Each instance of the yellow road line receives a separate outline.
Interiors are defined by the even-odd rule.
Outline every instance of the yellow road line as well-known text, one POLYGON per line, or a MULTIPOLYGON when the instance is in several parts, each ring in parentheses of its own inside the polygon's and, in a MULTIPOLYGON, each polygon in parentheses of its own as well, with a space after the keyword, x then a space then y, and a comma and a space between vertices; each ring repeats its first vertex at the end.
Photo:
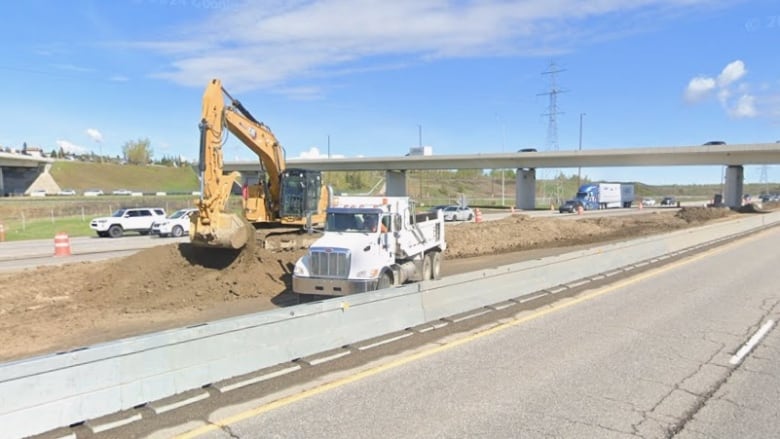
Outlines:
POLYGON ((731 247, 758 238, 751 236, 726 245, 709 250, 705 252, 640 274, 582 295, 562 303, 555 303, 546 308, 509 322, 503 323, 445 344, 421 351, 357 373, 301 392, 237 414, 195 429, 175 437, 177 439, 190 439, 201 435, 285 406, 326 392, 333 389, 346 385, 448 350, 479 339, 537 319, 579 304, 641 281, 697 261, 704 258, 723 251, 731 247))

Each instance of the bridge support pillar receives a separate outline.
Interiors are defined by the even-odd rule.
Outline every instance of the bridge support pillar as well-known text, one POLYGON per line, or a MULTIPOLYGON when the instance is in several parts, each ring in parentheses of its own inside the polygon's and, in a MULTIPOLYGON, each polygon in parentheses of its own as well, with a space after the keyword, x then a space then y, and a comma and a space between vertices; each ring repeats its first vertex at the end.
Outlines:
POLYGON ((407 196, 407 174, 405 170, 388 170, 385 174, 386 187, 385 194, 387 196, 407 196))
POLYGON ((1 165, 0 167, 0 197, 2 197, 6 195, 5 188, 3 172, 3 169, 1 165))
POLYGON ((524 210, 535 210, 535 169, 531 168, 518 168, 516 174, 516 198, 515 203, 517 208, 524 210))
POLYGON ((724 188, 723 201, 728 207, 737 208, 741 206, 742 202, 743 191, 744 171, 743 166, 739 165, 729 165, 726 170, 724 188))

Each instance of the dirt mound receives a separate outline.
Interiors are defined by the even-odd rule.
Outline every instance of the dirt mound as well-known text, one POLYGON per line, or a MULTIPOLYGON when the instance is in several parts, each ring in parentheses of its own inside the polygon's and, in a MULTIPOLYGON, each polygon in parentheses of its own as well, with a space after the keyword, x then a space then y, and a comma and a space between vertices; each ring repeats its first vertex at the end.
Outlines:
POLYGON ((100 295, 110 291, 119 292, 111 298, 111 307, 120 304, 127 310, 137 310, 141 312, 157 309, 169 309, 173 306, 189 306, 200 307, 216 300, 229 301, 241 298, 265 298, 269 300, 291 287, 291 274, 294 263, 305 251, 277 253, 258 248, 239 251, 199 248, 186 243, 151 248, 122 259, 106 262, 103 270, 86 281, 84 287, 86 294, 100 295))
POLYGON ((503 253, 535 249, 539 248, 572 246, 596 242, 661 233, 727 217, 735 213, 728 209, 713 209, 701 207, 685 207, 676 212, 656 212, 639 215, 606 216, 574 220, 554 219, 516 214, 500 220, 478 223, 467 223, 447 229, 447 241, 448 247, 444 257, 451 258, 470 257, 494 253, 503 253))
POLYGON ((0 276, 0 337, 5 341, 0 348, 0 360, 85 345, 116 338, 268 309, 277 306, 273 303, 290 288, 293 263, 303 254, 304 250, 275 253, 257 248, 250 252, 238 252, 202 249, 185 244, 170 244, 144 250, 128 257, 103 262, 70 264, 56 267, 43 267, 0 276))
POLYGON ((701 223, 728 217, 735 213, 731 209, 725 208, 699 207, 683 207, 674 215, 678 218, 683 220, 687 223, 701 223))

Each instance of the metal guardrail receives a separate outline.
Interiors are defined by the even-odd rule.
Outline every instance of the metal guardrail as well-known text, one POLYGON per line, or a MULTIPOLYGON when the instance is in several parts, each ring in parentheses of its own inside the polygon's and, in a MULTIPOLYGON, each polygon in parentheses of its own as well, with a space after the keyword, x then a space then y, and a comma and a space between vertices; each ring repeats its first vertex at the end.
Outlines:
POLYGON ((36 434, 120 411, 254 371, 364 340, 603 273, 780 222, 780 212, 754 216, 658 236, 648 237, 521 263, 401 287, 279 309, 95 345, 64 353, 35 357, 0 365, 0 438, 14 438, 36 434))

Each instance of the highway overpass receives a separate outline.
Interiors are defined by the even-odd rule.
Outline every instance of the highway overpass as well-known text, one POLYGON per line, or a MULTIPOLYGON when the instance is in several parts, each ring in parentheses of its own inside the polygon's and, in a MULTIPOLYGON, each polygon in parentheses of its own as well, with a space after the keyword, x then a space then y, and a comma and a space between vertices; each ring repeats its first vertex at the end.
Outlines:
MULTIPOLYGON (((744 165, 780 164, 780 143, 757 144, 651 147, 611 149, 590 149, 586 151, 552 151, 423 156, 301 159, 289 159, 288 166, 325 171, 344 171, 377 170, 386 171, 387 195, 403 195, 407 194, 406 171, 413 170, 455 169, 517 169, 516 197, 515 205, 522 209, 533 209, 535 205, 535 169, 540 168, 607 167, 636 166, 677 166, 708 165, 727 166, 724 194, 724 202, 731 207, 739 206, 742 198, 744 175, 744 165)), ((260 173, 258 161, 225 162, 225 171, 239 171, 247 178, 254 178, 260 173)))
POLYGON ((12 194, 23 194, 29 187, 44 170, 47 165, 53 162, 53 159, 13 153, 0 152, 0 195, 5 196, 12 194))

